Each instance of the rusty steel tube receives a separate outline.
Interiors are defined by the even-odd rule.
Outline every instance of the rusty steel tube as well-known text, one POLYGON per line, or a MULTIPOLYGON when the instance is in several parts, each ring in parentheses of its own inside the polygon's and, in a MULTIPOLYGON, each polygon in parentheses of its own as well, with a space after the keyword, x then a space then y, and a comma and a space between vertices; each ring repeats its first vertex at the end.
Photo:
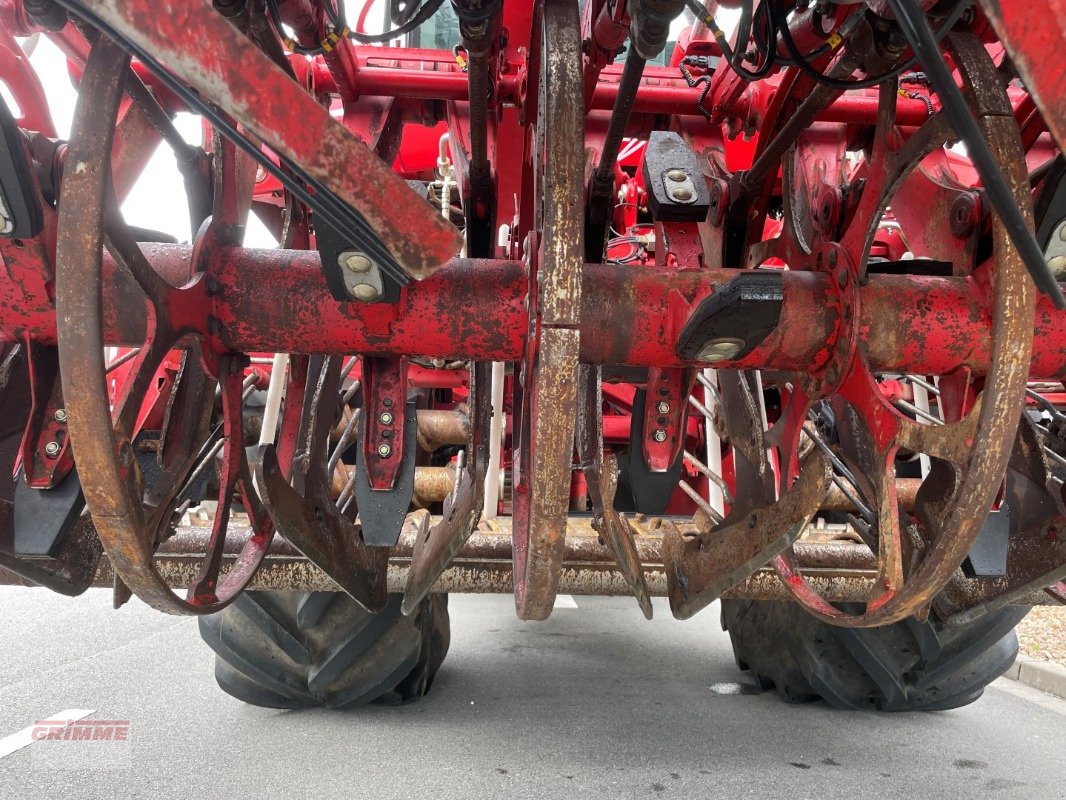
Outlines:
MULTIPOLYGON (((457 259, 430 277, 406 288, 397 306, 337 302, 329 295, 316 252, 219 248, 209 254, 206 279, 217 281, 219 290, 206 309, 182 309, 183 316, 199 319, 204 336, 216 325, 221 346, 243 352, 402 354, 463 360, 520 361, 528 328, 524 267, 518 261, 457 259)), ((871 274, 861 290, 860 340, 874 371, 943 375, 965 366, 983 375, 989 364, 990 322, 975 285, 969 279, 871 274)), ((740 272, 723 269, 664 270, 589 263, 583 273, 580 361, 594 364, 680 366, 675 350, 680 331, 698 304, 740 272)), ((743 360, 716 365, 804 372, 825 361, 836 320, 826 299, 825 275, 792 270, 783 272, 784 300, 777 329, 743 360)), ((14 281, 0 281, 0 341, 15 341, 25 336, 50 345, 56 342, 55 310, 43 286, 40 295, 14 281)), ((144 300, 131 281, 105 257, 105 336, 109 344, 141 344, 144 333, 144 300)), ((1031 375, 1034 379, 1066 377, 1066 316, 1041 295, 1037 302, 1031 375)), ((145 243, 142 247, 156 271, 178 285, 193 275, 190 246, 145 243)))
MULTIPOLYGON (((431 452, 445 446, 463 445, 469 443, 471 436, 471 426, 469 418, 465 411, 461 409, 450 410, 438 409, 418 409, 417 414, 417 443, 424 450, 431 452)), ((331 433, 331 440, 335 443, 340 439, 351 417, 352 409, 346 407, 342 413, 341 417, 331 433)))
MULTIPOLYGON (((906 511, 913 511, 917 492, 922 482, 920 479, 906 478, 896 478, 897 500, 906 511)), ((822 511, 856 512, 854 505, 836 484, 830 484, 829 490, 822 504, 822 511)))
MULTIPOLYGON (((512 593, 510 518, 500 518, 478 528, 433 589, 439 592, 512 593)), ((848 542, 809 542, 802 540, 795 545, 797 557, 816 589, 832 602, 863 602, 875 590, 876 564, 872 552, 864 546, 848 542)), ((598 541, 588 518, 569 517, 559 592, 580 595, 628 595, 630 590, 615 567, 610 551, 598 541)), ((337 585, 284 540, 276 539, 262 568, 250 588, 264 590, 338 591, 337 585)), ((210 535, 208 528, 183 527, 163 545, 155 561, 162 575, 176 588, 189 585, 195 578, 210 535)), ((654 534, 654 521, 639 517, 635 522, 640 533, 635 539, 651 595, 666 596, 666 582, 660 555, 661 538, 654 534)), ((791 597, 774 574, 765 568, 726 592, 725 598, 789 601, 791 597)), ((393 592, 404 591, 415 537, 411 526, 406 526, 388 566, 388 589, 393 592)), ((959 577, 949 585, 951 603, 964 606, 974 592, 976 581, 959 577)), ((250 532, 234 526, 224 549, 229 558, 237 553, 250 532)), ((105 555, 92 585, 110 588, 114 577, 105 555)), ((1023 605, 1054 605, 1051 596, 1040 591, 1017 601, 1023 605)), ((25 585, 25 580, 0 569, 0 584, 25 585)), ((683 530, 690 523, 679 522, 683 530)))

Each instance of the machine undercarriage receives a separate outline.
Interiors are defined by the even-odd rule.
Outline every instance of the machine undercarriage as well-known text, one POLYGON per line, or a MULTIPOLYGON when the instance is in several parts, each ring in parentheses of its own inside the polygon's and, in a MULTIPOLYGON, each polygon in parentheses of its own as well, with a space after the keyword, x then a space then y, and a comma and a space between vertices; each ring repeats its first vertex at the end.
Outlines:
POLYGON ((688 2, 684 0, 368 0, 357 9, 331 0, 8 0, 0 4, 0 78, 4 82, 0 299, 4 468, 15 478, 0 493, 0 578, 76 595, 90 586, 113 586, 117 607, 134 596, 169 614, 216 615, 246 592, 347 592, 358 611, 421 615, 432 592, 513 592, 519 618, 547 618, 558 593, 633 595, 648 618, 657 595, 682 619, 717 601, 789 601, 829 627, 867 629, 899 624, 971 626, 1031 604, 1066 602, 1066 300, 1066 103, 1055 53, 1066 43, 1066 3, 920 0, 688 2), (185 242, 126 223, 121 206, 159 146, 172 150, 191 219, 185 242), (62 50, 79 96, 70 137, 58 137, 44 86, 24 52, 42 35, 62 50), (274 250, 244 246, 251 215, 277 240, 274 250), (202 139, 190 144, 174 124, 178 113, 201 118, 202 139), (387 30, 365 32, 374 2, 387 30))

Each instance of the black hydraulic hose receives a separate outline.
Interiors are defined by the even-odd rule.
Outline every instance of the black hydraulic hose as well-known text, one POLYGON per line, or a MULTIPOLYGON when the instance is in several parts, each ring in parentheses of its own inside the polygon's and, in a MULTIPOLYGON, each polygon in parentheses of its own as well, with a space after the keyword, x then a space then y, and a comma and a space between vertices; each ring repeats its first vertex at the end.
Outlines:
POLYGON ((622 140, 629 122, 646 62, 631 44, 626 58, 610 120, 597 166, 592 176, 589 194, 588 211, 590 221, 602 224, 609 212, 609 201, 613 192, 616 163, 622 140))
POLYGON ((76 15, 85 19, 136 56, 151 72, 191 110, 207 119, 214 128, 244 151, 261 167, 329 226, 350 236, 353 244, 375 261, 384 273, 401 286, 407 286, 412 279, 382 242, 362 215, 331 192, 300 165, 279 155, 280 167, 259 146, 242 135, 234 122, 168 71, 145 49, 119 35, 92 7, 75 0, 55 0, 76 15))
POLYGON ((966 101, 945 62, 925 14, 915 0, 887 0, 900 28, 913 49, 940 100, 952 126, 965 143, 986 191, 1012 242, 1019 252, 1036 286, 1051 298, 1057 308, 1066 310, 1066 299, 1040 248, 975 120, 969 111, 966 101))
POLYGON ((489 169, 487 144, 488 134, 487 128, 488 106, 488 60, 484 54, 470 54, 467 67, 469 104, 470 158, 470 170, 472 174, 488 173, 489 169))

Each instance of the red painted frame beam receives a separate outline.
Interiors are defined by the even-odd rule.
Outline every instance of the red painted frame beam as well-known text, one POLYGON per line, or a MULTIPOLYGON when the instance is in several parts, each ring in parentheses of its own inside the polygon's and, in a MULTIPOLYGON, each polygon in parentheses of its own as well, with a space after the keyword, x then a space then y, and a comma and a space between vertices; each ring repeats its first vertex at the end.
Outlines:
MULTIPOLYGON (((180 309, 207 336, 215 337, 220 347, 246 352, 347 353, 412 355, 454 359, 517 361, 521 358, 528 326, 525 271, 521 263, 502 260, 455 259, 433 276, 403 289, 400 302, 394 305, 337 302, 329 295, 316 252, 218 248, 209 259, 204 279, 218 283, 209 307, 180 309)), ((979 375, 987 368, 990 322, 975 283, 964 278, 874 275, 861 290, 860 336, 872 368, 881 371, 944 375, 966 365, 979 375)), ((739 270, 674 270, 592 263, 584 269, 581 361, 588 363, 665 367, 680 365, 674 350, 682 328, 697 304, 738 274, 739 270)), ((735 366, 808 372, 824 363, 836 321, 823 274, 785 270, 780 324, 762 345, 735 366)), ((44 282, 0 280, 0 340, 13 341, 25 336, 47 343, 55 343, 55 312, 44 282)), ((116 343, 140 343, 144 327, 143 300, 127 278, 106 258, 107 340, 116 343)), ((1042 298, 1037 307, 1031 375, 1036 378, 1066 377, 1066 317, 1042 298)), ((184 283, 192 273, 190 246, 147 244, 142 247, 156 270, 174 284, 184 283)))
MULTIPOLYGON (((447 52, 417 49, 389 48, 387 59, 370 47, 358 50, 358 91, 359 95, 466 102, 468 90, 468 79, 447 52)), ((674 67, 648 67, 634 106, 635 113, 698 115, 696 104, 703 88, 689 88, 674 67)), ((876 89, 863 94, 849 94, 838 97, 818 117, 824 121, 874 124, 876 117, 878 99, 876 89)), ((321 56, 312 61, 293 61, 295 68, 305 75, 304 80, 314 93, 337 93, 338 89, 333 75, 321 56)), ((590 110, 612 110, 618 91, 620 68, 612 65, 605 68, 593 94, 590 110)), ((918 126, 928 119, 928 109, 924 101, 900 96, 897 100, 897 123, 906 126, 918 126)), ((501 74, 497 88, 499 102, 522 105, 524 72, 501 74)))

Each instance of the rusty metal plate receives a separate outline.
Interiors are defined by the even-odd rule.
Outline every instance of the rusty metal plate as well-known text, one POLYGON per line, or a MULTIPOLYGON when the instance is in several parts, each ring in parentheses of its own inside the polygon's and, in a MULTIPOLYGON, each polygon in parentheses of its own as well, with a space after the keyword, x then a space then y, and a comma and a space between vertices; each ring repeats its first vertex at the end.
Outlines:
POLYGON ((677 619, 687 619, 722 595, 726 590, 748 578, 797 539, 820 507, 829 485, 831 473, 830 463, 821 452, 814 450, 803 465, 799 476, 787 493, 776 503, 730 516, 722 526, 691 536, 685 536, 673 525, 664 535, 662 551, 671 609, 677 619))

